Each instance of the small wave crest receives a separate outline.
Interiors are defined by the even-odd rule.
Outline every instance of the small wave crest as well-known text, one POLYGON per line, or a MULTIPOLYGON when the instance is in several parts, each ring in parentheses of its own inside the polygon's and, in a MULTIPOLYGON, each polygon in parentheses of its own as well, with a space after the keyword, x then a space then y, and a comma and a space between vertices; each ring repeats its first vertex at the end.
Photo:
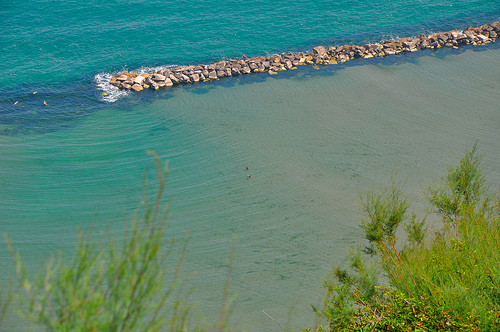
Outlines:
MULTIPOLYGON (((99 90, 98 98, 100 101, 112 103, 132 93, 128 90, 121 90, 109 83, 113 75, 120 73, 116 72, 114 73, 100 73, 95 75, 94 80, 96 88, 99 90)), ((152 73, 159 70, 164 69, 169 69, 177 66, 174 65, 169 65, 167 66, 162 66, 150 67, 144 66, 139 68, 135 70, 129 70, 132 72, 137 72, 139 75, 145 73, 152 73)))
POLYGON ((98 98, 100 101, 112 103, 115 102, 121 98, 125 97, 127 95, 131 92, 127 90, 121 90, 109 83, 113 75, 114 74, 108 73, 100 73, 94 76, 94 80, 96 87, 99 91, 98 98))

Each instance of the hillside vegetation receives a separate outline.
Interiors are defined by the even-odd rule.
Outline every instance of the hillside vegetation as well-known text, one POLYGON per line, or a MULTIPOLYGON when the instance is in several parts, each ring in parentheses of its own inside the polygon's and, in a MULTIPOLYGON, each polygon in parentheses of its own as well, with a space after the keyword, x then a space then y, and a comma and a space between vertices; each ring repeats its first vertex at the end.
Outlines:
POLYGON ((442 226, 438 231, 431 233, 426 228, 425 220, 418 220, 415 214, 407 215, 409 204, 397 183, 393 183, 390 187, 381 193, 369 193, 362 197, 362 205, 367 218, 361 225, 368 245, 364 248, 354 248, 350 254, 347 267, 335 267, 325 284, 326 294, 323 307, 313 309, 326 320, 328 325, 316 327, 318 331, 500 331, 500 202, 497 194, 489 194, 481 164, 481 156, 477 155, 477 148, 475 144, 455 168, 450 168, 439 184, 430 186, 426 195, 434 210, 442 219, 442 226), (398 228, 403 228, 407 237, 402 240, 397 238, 398 228))
MULTIPOLYGON (((366 218, 361 225, 366 246, 354 248, 348 258, 348 267, 335 267, 324 284, 326 292, 323 305, 312 309, 327 323, 314 327, 316 331, 500 331, 500 201, 497 194, 492 194, 486 184, 480 157, 475 146, 464 156, 457 167, 450 168, 439 184, 433 185, 427 191, 428 201, 443 222, 438 231, 428 231, 425 221, 408 212, 409 204, 398 183, 394 182, 382 193, 366 193, 361 199, 366 218)), ((98 242, 88 231, 80 234, 78 247, 72 258, 64 260, 61 253, 49 261, 37 278, 30 278, 21 259, 5 236, 6 241, 13 255, 18 279, 17 287, 5 293, 0 304, 0 325, 10 303, 36 328, 53 331, 228 331, 228 311, 231 301, 228 290, 231 272, 231 258, 221 300, 221 315, 213 322, 200 324, 191 318, 192 307, 186 302, 185 281, 180 275, 187 243, 173 258, 172 251, 174 247, 165 242, 166 204, 162 203, 168 171, 154 152, 147 152, 154 157, 154 175, 158 180, 157 194, 151 205, 146 198, 131 222, 126 224, 123 237, 118 239, 105 235, 98 242)))

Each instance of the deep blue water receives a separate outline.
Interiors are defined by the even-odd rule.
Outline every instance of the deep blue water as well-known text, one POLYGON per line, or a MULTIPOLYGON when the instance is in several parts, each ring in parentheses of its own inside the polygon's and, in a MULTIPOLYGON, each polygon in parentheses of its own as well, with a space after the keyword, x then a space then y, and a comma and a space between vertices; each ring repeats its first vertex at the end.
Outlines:
POLYGON ((474 26, 497 20, 500 13, 500 4, 486 0, 480 1, 414 1, 399 3, 368 1, 303 1, 299 2, 281 1, 230 1, 223 4, 209 1, 188 2, 182 1, 125 1, 106 3, 95 1, 48 1, 7 2, 1 5, 0 11, 3 27, 0 37, 0 113, 3 134, 25 132, 47 132, 70 126, 81 117, 102 107, 95 79, 97 74, 112 73, 126 69, 135 70, 149 67, 212 62, 224 59, 293 51, 306 51, 317 45, 361 44, 393 38, 474 26), (42 100, 52 101, 50 109, 44 108, 42 100), (12 107, 16 101, 21 101, 24 107, 12 107), (39 91, 38 96, 33 97, 33 91, 39 91))

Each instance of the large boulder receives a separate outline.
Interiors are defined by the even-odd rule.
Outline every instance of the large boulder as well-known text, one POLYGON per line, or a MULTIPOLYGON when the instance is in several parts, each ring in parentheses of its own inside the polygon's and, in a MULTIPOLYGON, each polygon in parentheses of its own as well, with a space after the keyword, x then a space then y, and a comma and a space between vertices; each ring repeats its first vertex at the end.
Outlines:
POLYGON ((317 55, 321 57, 323 57, 327 52, 324 46, 318 46, 313 48, 313 54, 317 55))
POLYGON ((489 38, 487 36, 480 34, 479 33, 476 37, 482 42, 484 43, 485 42, 489 41, 489 38))
POLYGON ((178 78, 173 74, 170 75, 170 79, 174 84, 178 84, 180 82, 178 78))
POLYGON ((217 79, 217 74, 215 70, 211 70, 213 71, 210 71, 208 76, 210 80, 211 79, 217 79))
POLYGON ((190 77, 192 82, 199 82, 200 80, 200 76, 197 74, 192 74, 190 77))
POLYGON ((235 66, 231 68, 232 74, 232 75, 236 75, 240 74, 240 69, 236 66, 235 66))
POLYGON ((163 81, 165 81, 166 77, 164 75, 160 74, 157 73, 157 74, 153 76, 153 79, 158 82, 163 81))
POLYGON ((128 78, 128 76, 124 74, 121 75, 116 78, 117 81, 122 81, 122 82, 127 80, 128 78))
POLYGON ((249 62, 248 66, 249 66, 252 71, 254 71, 258 69, 258 65, 254 62, 249 62))
POLYGON ((241 72, 245 74, 247 74, 251 73, 251 68, 249 66, 245 65, 244 67, 243 65, 241 72))
POLYGON ((147 77, 142 76, 138 76, 134 79, 133 83, 134 81, 134 85, 137 84, 137 85, 141 85, 145 79, 147 77))
POLYGON ((131 89, 131 85, 122 82, 119 86, 120 89, 131 89))
POLYGON ((134 84, 132 87, 132 89, 138 92, 143 90, 143 87, 139 84, 134 84))
POLYGON ((164 82, 165 86, 169 87, 173 85, 173 83, 171 79, 170 78, 166 78, 164 82))

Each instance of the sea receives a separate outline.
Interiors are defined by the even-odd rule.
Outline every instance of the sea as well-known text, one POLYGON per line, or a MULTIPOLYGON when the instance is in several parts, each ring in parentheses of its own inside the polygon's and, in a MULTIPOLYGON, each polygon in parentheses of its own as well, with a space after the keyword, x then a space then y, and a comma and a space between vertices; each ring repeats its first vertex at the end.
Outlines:
MULTIPOLYGON (((162 68, 292 52, 307 52, 317 45, 361 44, 487 24, 500 19, 500 1, 483 0, 412 0, 408 1, 352 0, 169 1, 147 0, 114 1, 0 0, 0 233, 6 234, 30 270, 36 272, 58 250, 71 257, 79 229, 106 229, 118 237, 143 198, 143 172, 153 159, 145 151, 154 150, 170 169, 165 195, 170 203, 166 243, 175 238, 179 248, 190 238, 182 275, 188 276, 186 301, 194 305, 192 321, 212 323, 219 319, 227 274, 230 267, 229 293, 232 300, 228 323, 234 331, 296 331, 321 323, 310 306, 322 307, 323 281, 334 266, 344 263, 351 247, 363 243, 360 225, 364 217, 359 198, 368 191, 380 192, 396 178, 419 218, 435 219, 424 193, 477 142, 492 191, 500 187, 500 43, 423 51, 320 67, 304 66, 272 76, 266 73, 237 76, 216 81, 134 93, 116 90, 108 84, 110 77, 125 70, 147 72, 162 68)), ((1 271, 0 284, 4 290, 16 279, 11 254, 2 240, 0 247, 1 271)), ((11 309, 1 327, 7 331, 24 330, 22 322, 11 309)))

